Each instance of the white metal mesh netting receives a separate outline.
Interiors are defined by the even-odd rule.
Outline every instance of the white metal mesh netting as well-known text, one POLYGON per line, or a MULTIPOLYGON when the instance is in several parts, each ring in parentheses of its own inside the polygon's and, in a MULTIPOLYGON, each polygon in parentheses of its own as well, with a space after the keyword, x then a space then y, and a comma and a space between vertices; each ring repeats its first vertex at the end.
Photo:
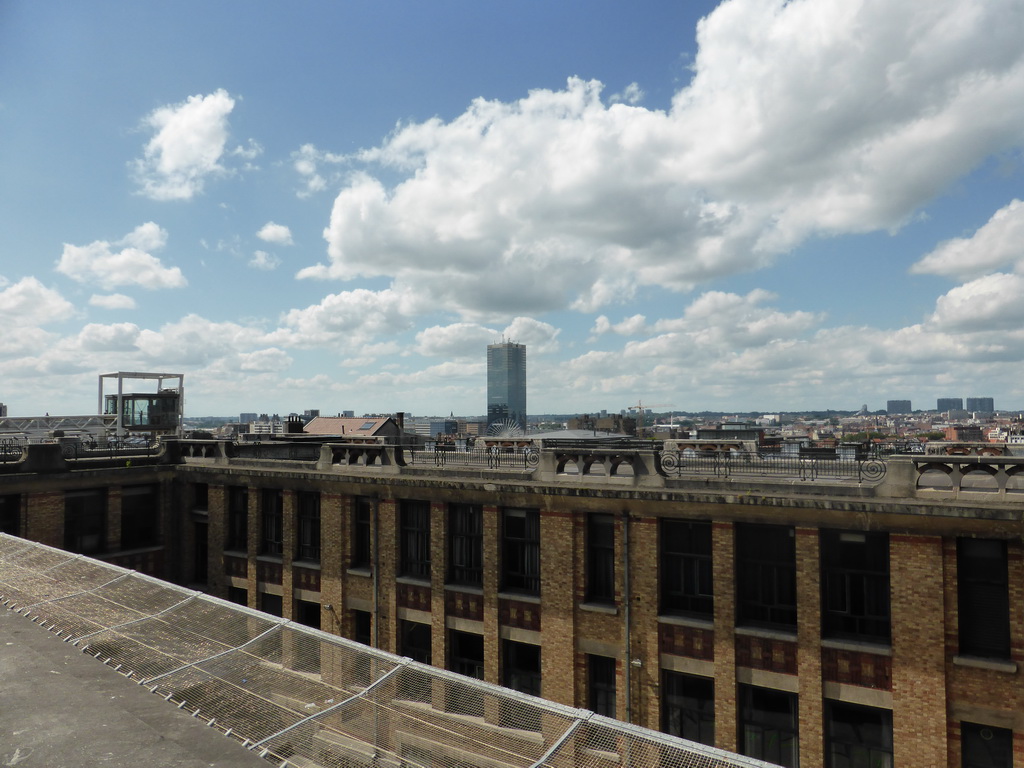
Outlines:
POLYGON ((214 726, 278 766, 341 768, 361 766, 424 768, 611 768, 615 766, 663 766, 667 768, 756 768, 768 764, 557 704, 429 666, 86 557, 0 534, 0 604, 28 617, 182 709, 214 726))

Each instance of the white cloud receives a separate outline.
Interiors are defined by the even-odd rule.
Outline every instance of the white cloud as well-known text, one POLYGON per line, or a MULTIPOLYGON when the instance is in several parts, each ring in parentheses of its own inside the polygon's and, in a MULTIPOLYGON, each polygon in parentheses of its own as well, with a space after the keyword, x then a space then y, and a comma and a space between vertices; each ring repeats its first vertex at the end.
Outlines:
POLYGON ((289 227, 270 221, 265 224, 257 233, 257 237, 266 242, 284 246, 288 246, 293 245, 293 241, 292 234, 289 227))
POLYGON ((39 280, 33 277, 26 277, 15 283, 6 285, 0 292, 0 321, 6 326, 34 326, 63 321, 74 315, 74 307, 56 291, 43 285, 39 280))
POLYGON ((336 171, 328 174, 329 178, 325 178, 321 173, 321 166, 325 164, 336 165, 346 161, 345 156, 319 150, 314 144, 305 144, 292 153, 291 157, 294 170, 299 174, 302 186, 296 193, 298 197, 303 198, 309 197, 326 189, 329 183, 336 182, 339 178, 336 171))
POLYGON ((77 246, 65 243, 62 255, 55 266, 58 271, 79 282, 92 282, 106 286, 137 285, 151 290, 184 287, 187 283, 179 267, 168 268, 149 252, 163 248, 167 240, 167 232, 152 222, 146 222, 117 242, 97 241, 85 246, 77 246))
POLYGON ((89 301, 89 305, 105 309, 136 309, 136 303, 134 299, 123 294, 116 293, 105 295, 95 294, 90 297, 89 301))
POLYGON ((499 332, 481 325, 472 323, 456 323, 445 326, 434 326, 426 328, 416 335, 417 351, 422 355, 455 359, 479 359, 485 355, 486 346, 497 340, 499 332))
MULTIPOLYGON (((143 156, 131 165, 143 195, 155 200, 188 200, 203 191, 206 180, 230 172, 222 163, 229 135, 228 117, 235 105, 235 100, 222 88, 210 94, 190 96, 185 102, 160 107, 145 117, 142 125, 157 132, 145 146, 143 156)), ((231 153, 249 161, 263 150, 260 146, 250 140, 249 147, 233 149, 231 153)))
MULTIPOLYGON (((389 277, 397 290, 421 289, 464 321, 494 324, 515 316, 568 308, 589 312, 633 296, 638 286, 651 285, 684 291, 717 277, 760 268, 811 237, 898 228, 936 195, 991 154, 1021 144, 1020 124, 1024 124, 1024 23, 1014 1, 913 0, 895 5, 884 0, 727 0, 700 23, 693 81, 677 93, 668 112, 624 104, 631 89, 603 104, 600 83, 571 79, 562 91, 537 90, 512 104, 478 99, 458 118, 400 125, 382 145, 359 154, 356 159, 406 176, 394 186, 366 171, 352 175, 336 198, 326 233, 329 262, 302 270, 299 276, 324 278, 389 277)), ((295 160, 307 180, 317 178, 320 153, 310 146, 295 160)))
POLYGON ((626 336, 633 336, 645 334, 649 331, 645 316, 641 314, 637 314, 623 320, 616 324, 612 324, 610 320, 605 315, 601 315, 596 318, 594 326, 590 332, 596 335, 600 335, 608 333, 613 333, 626 336))
POLYGON ((282 350, 275 348, 268 348, 253 352, 239 354, 239 367, 240 371, 264 372, 280 372, 289 368, 293 362, 291 357, 282 350))
POLYGON ((257 250, 248 264, 252 268, 265 271, 271 271, 277 268, 281 262, 279 258, 265 251, 257 250))
POLYGON ((636 82, 631 83, 620 93, 613 94, 609 99, 609 103, 626 103, 631 105, 635 105, 641 102, 645 96, 644 92, 636 82))
POLYGON ((88 324, 79 332, 77 341, 80 348, 85 351, 137 352, 136 344, 141 330, 134 323, 120 323, 110 325, 88 324))
POLYGON ((234 359, 239 355, 267 347, 269 337, 261 329, 230 322, 215 322, 194 314, 189 314, 178 321, 164 325, 158 330, 143 329, 139 334, 137 346, 149 364, 157 363, 161 366, 205 366, 224 359, 234 359))
POLYGON ((981 277, 951 290, 937 300, 935 312, 929 320, 935 327, 950 331, 969 331, 973 330, 1002 331, 1024 327, 1024 275, 996 273, 981 277))
POLYGON ((965 278, 977 277, 989 271, 1010 265, 1020 268, 1024 265, 1024 202, 1016 199, 992 215, 988 222, 969 237, 952 239, 942 243, 911 267, 911 273, 924 274, 934 274, 965 278))
POLYGON ((282 317, 281 326, 273 335, 274 343, 284 346, 302 348, 330 345, 336 345, 347 350, 355 350, 379 336, 388 336, 412 328, 411 318, 422 311, 420 304, 423 299, 415 294, 406 294, 390 289, 378 292, 362 289, 327 295, 320 303, 301 309, 292 309, 282 317))

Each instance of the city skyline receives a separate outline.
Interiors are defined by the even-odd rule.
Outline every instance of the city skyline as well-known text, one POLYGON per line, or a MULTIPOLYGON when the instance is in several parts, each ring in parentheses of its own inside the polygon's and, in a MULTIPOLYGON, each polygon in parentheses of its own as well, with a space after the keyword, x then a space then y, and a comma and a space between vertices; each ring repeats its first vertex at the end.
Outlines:
POLYGON ((116 1, 36 3, 13 0, 0 9, 0 136, 7 149, 0 192, 0 316, 8 327, 0 346, 0 399, 13 415, 93 413, 96 375, 110 371, 179 370, 190 378, 186 415, 280 410, 282 403, 334 411, 446 413, 483 400, 487 375, 480 348, 503 335, 530 346, 530 408, 536 413, 586 413, 650 401, 689 411, 881 410, 894 397, 925 403, 983 392, 1004 410, 1024 405, 1024 133, 1024 8, 1018 0, 871 0, 642 2, 625 7, 607 0, 489 6, 311 2, 299 8, 187 1, 162 7, 116 1))

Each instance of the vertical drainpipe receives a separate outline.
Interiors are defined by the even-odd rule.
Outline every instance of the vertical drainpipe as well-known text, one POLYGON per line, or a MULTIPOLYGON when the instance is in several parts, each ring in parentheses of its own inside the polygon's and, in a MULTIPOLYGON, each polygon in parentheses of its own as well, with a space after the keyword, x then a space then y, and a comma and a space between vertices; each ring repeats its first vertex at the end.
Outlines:
POLYGON ((625 656, 624 677, 626 693, 626 721, 632 724, 632 661, 630 567, 629 510, 623 510, 622 514, 623 528, 623 567, 624 571, 623 582, 623 608, 625 639, 625 656))

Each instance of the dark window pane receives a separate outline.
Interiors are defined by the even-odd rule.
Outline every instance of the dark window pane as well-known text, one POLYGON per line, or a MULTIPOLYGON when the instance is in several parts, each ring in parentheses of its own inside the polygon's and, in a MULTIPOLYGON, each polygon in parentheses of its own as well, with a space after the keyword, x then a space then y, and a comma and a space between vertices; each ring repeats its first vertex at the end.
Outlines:
POLYGON ((746 685, 740 685, 741 752, 746 755, 791 768, 798 766, 797 700, 796 694, 746 685))
POLYGON ((714 679, 695 676, 664 670, 663 675, 662 706, 662 730, 669 734, 707 745, 714 745, 714 679))
POLYGON ((18 494, 10 494, 8 495, 0 496, 0 532, 16 536, 20 535, 21 523, 21 515, 20 511, 21 503, 21 496, 18 494))
POLYGON ((962 744, 962 768, 1013 768, 1013 732, 1007 729, 964 722, 961 724, 962 744))
POLYGON ((81 554, 95 554, 103 552, 106 548, 106 515, 107 497, 105 488, 92 490, 68 492, 65 496, 65 537, 64 548, 69 551, 81 554))
POLYGON ((353 504, 352 517, 351 567, 359 568, 371 567, 371 499, 364 497, 356 497, 353 504))
POLYGON ((399 571, 400 575, 420 579, 429 579, 431 566, 430 553, 430 502, 402 500, 400 504, 400 558, 399 571))
MULTIPOLYGON (((450 645, 449 656, 449 669, 459 674, 476 679, 484 679, 484 638, 480 635, 453 630, 449 634, 450 645)), ((477 717, 482 717, 484 713, 484 693, 459 685, 448 687, 445 706, 447 710, 477 717)))
POLYGON ((957 577, 958 585, 959 647, 960 654, 1001 659, 1009 658, 1010 650, 1008 568, 1006 542, 1001 540, 960 538, 958 542, 957 577))
POLYGON ((261 496, 262 505, 261 524, 261 553, 265 555, 280 556, 283 552, 283 493, 278 489, 264 489, 261 496))
POLYGON ((713 611, 712 560, 711 545, 711 522, 662 519, 660 527, 660 563, 661 609, 663 613, 709 618, 713 611))
POLYGON ((887 710, 836 702, 827 702, 826 711, 827 743, 827 755, 830 768, 892 768, 893 760, 892 713, 887 710))
POLYGON ((540 594, 540 561, 539 512, 535 509, 504 509, 502 516, 502 589, 507 591, 540 594))
POLYGON ((121 512, 121 549, 131 549, 158 545, 160 538, 160 511, 157 485, 126 487, 122 489, 121 512))
POLYGON ((890 634, 888 533, 821 530, 822 607, 822 629, 824 637, 889 643, 890 634))
POLYGON ((226 534, 225 549, 231 551, 248 552, 248 488, 240 486, 233 486, 228 489, 228 528, 226 534))
POLYGON ((449 544, 449 583, 472 586, 482 586, 482 570, 483 514, 481 505, 461 504, 451 504, 449 510, 449 524, 448 528, 449 544))
POLYGON ((320 494, 315 492, 300 492, 297 497, 298 510, 297 531, 297 559, 312 562, 320 562, 320 543, 321 533, 320 510, 320 494))
POLYGON ((605 603, 613 603, 615 599, 614 544, 614 517, 609 514, 592 514, 587 516, 586 547, 586 598, 588 602, 605 603))
POLYGON ((597 714, 614 718, 616 713, 616 660, 610 657, 588 654, 587 659, 588 689, 588 707, 597 714))
POLYGON ((741 524, 736 526, 737 610, 737 623, 741 625, 785 629, 796 628, 795 552, 794 529, 786 526, 741 524))

